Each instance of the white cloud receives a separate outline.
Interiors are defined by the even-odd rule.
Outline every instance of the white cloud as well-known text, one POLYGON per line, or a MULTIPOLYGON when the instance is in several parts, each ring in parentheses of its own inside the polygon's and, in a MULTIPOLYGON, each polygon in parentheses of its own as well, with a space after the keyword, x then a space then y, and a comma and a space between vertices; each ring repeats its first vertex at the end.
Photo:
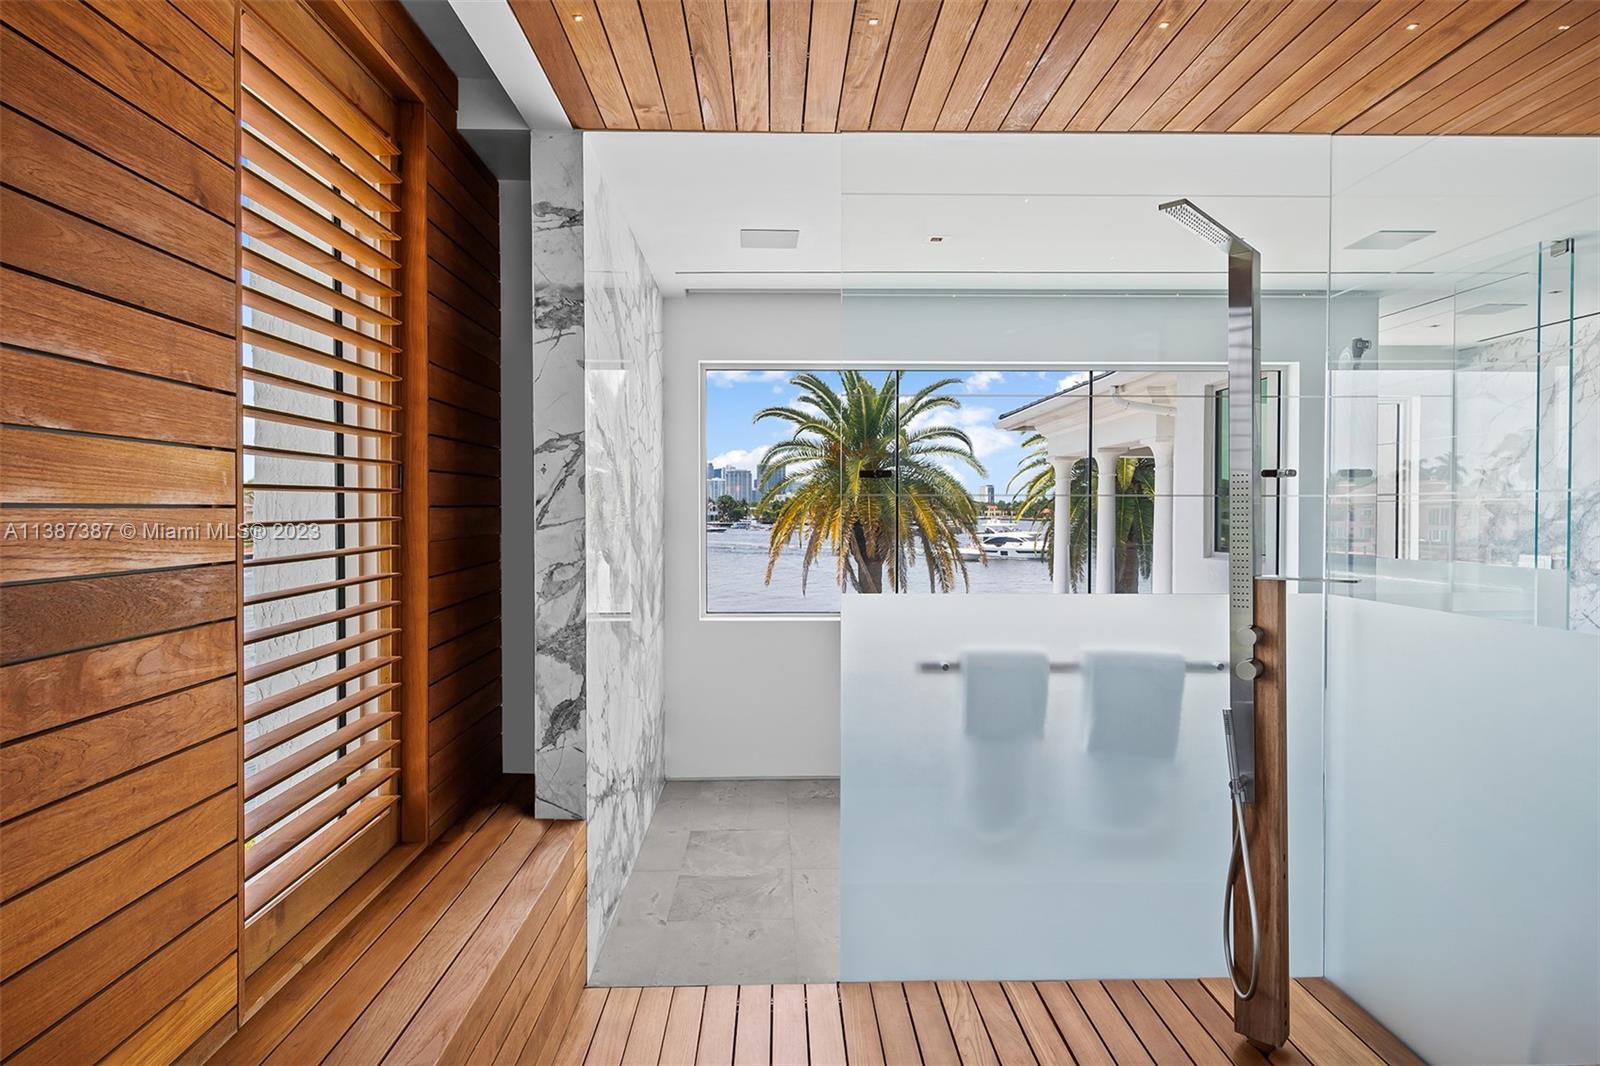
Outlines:
POLYGON ((779 370, 762 371, 744 370, 718 370, 706 372, 707 381, 719 387, 728 388, 740 383, 782 382, 787 380, 791 372, 779 370))
POLYGON ((1061 378, 1057 384, 1057 392, 1065 391, 1081 383, 1086 380, 1087 374, 1080 372, 1074 372, 1061 378))
POLYGON ((770 448, 770 445, 747 449, 737 449, 728 451, 713 457, 709 460, 713 466, 749 470, 753 472, 758 469, 761 460, 770 448))
POLYGON ((972 441, 974 452, 980 460, 1007 448, 1016 447, 1020 438, 1015 434, 995 426, 996 412, 992 407, 963 407, 956 409, 943 409, 920 415, 911 422, 910 429, 915 430, 930 426, 951 426, 963 430, 972 441))
POLYGON ((970 393, 987 391, 991 385, 1003 383, 1006 375, 1002 372, 986 371, 979 371, 966 378, 964 383, 966 391, 970 393))

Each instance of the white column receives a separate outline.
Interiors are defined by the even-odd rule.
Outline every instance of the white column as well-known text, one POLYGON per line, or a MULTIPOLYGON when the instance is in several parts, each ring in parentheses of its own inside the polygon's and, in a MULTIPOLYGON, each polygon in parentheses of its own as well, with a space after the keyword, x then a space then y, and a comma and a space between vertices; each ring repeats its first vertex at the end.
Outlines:
POLYGON ((1173 592, 1173 441, 1169 439, 1156 439, 1148 442, 1154 458, 1153 535, 1151 589, 1153 593, 1164 594, 1173 592))
POLYGON ((1054 593, 1065 593, 1069 591, 1071 560, 1071 528, 1070 505, 1071 472, 1075 459, 1067 456, 1049 456, 1054 471, 1053 558, 1052 576, 1054 593))
POLYGON ((1115 548, 1116 464, 1122 453, 1119 449, 1098 449, 1095 453, 1097 473, 1095 571, 1093 589, 1096 593, 1112 593, 1115 587, 1114 570, 1115 548))

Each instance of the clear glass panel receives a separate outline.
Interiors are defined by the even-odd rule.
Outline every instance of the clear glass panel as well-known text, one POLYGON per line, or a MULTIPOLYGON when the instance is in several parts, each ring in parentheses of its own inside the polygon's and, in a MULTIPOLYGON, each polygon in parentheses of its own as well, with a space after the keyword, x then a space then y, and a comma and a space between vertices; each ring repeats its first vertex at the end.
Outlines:
POLYGON ((1328 566, 1359 581, 1334 588, 1327 605, 1328 849, 1327 975, 1358 1000, 1379 1007, 1383 1021, 1429 1061, 1556 1063, 1600 1058, 1600 935, 1593 901, 1600 896, 1600 681, 1594 577, 1600 558, 1595 489, 1600 486, 1600 369, 1591 353, 1600 303, 1595 264, 1600 258, 1600 152, 1593 140, 1450 138, 1334 139, 1332 221, 1336 323, 1330 331, 1328 566), (1402 224, 1414 240, 1382 250, 1361 247, 1363 236, 1402 224), (1518 996, 1488 995, 1477 975, 1492 969, 1518 996), (1538 908, 1526 909, 1529 868, 1538 868, 1538 908), (1489 780, 1531 784, 1486 789, 1489 780))

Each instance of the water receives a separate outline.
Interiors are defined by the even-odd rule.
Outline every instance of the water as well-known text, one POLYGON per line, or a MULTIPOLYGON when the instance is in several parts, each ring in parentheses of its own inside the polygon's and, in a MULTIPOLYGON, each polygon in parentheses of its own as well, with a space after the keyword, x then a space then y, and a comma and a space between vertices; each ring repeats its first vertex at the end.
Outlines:
MULTIPOLYGON (((708 608, 711 613, 836 613, 840 610, 841 592, 836 583, 836 560, 831 550, 825 549, 812 566, 806 592, 801 591, 803 549, 796 543, 786 548, 774 569, 770 585, 764 583, 770 537, 767 530, 728 530, 706 533, 706 580, 708 608)), ((984 563, 968 561, 969 587, 958 582, 955 590, 977 593, 1049 593, 1051 589, 1050 571, 1041 559, 995 560, 984 563)), ((927 571, 920 566, 909 582, 909 592, 928 594, 927 571)))

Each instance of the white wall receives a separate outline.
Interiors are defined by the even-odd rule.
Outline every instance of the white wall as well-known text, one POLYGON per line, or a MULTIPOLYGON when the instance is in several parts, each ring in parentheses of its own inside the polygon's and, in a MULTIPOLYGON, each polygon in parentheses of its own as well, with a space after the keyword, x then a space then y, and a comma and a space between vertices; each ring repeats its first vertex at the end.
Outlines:
MULTIPOLYGON (((830 776, 838 773, 839 650, 837 620, 702 618, 699 556, 703 509, 700 360, 851 362, 883 366, 1021 364, 1071 366, 1225 361, 1224 299, 1078 296, 751 294, 692 294, 665 303, 667 709, 666 765, 668 778, 792 776, 830 776)), ((1299 389, 1310 398, 1293 403, 1301 486, 1320 493, 1326 302, 1319 298, 1266 298, 1263 307, 1263 361, 1301 367, 1299 389)), ((1321 559, 1321 500, 1308 498, 1299 507, 1301 541, 1284 561, 1301 572, 1321 559)), ((1334 336, 1376 334, 1373 305, 1341 299, 1334 336)), ((1174 460, 1180 464, 1204 463, 1203 442, 1179 441, 1174 460)), ((1192 518, 1186 535, 1203 536, 1192 518)))
POLYGON ((1563 1063, 1600 1061, 1600 712, 1600 638, 1587 634, 1333 596, 1328 600, 1326 974, 1426 1059, 1434 1063, 1563 1063))

